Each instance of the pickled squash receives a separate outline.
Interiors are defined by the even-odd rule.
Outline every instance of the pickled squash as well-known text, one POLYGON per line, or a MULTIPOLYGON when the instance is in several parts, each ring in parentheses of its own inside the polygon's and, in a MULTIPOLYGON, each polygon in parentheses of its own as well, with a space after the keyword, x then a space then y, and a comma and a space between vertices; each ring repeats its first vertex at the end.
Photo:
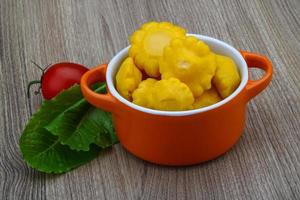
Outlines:
POLYGON ((116 87, 121 96, 137 105, 152 109, 168 111, 178 111, 202 108, 216 103, 229 96, 237 88, 241 81, 240 75, 237 67, 232 58, 216 54, 210 49, 208 45, 199 39, 193 36, 187 36, 185 29, 168 22, 148 22, 143 25, 133 33, 130 39, 129 57, 123 61, 116 75, 116 87))
POLYGON ((158 110, 173 111, 185 110, 192 109, 192 105, 194 101, 194 98, 192 93, 186 85, 175 78, 169 78, 171 79, 166 79, 158 81, 154 79, 149 79, 142 81, 138 88, 134 91, 133 96, 133 103, 142 106, 158 110))
POLYGON ((200 97, 196 98, 194 104, 193 103, 193 108, 196 109, 212 105, 222 100, 217 91, 214 87, 211 87, 211 89, 205 91, 200 97))
POLYGON ((216 87, 222 98, 226 98, 227 97, 237 88, 241 81, 239 73, 237 68, 233 60, 229 57, 224 56, 220 55, 217 55, 216 58, 217 64, 217 68, 216 73, 213 79, 213 82, 216 87))
POLYGON ((153 97, 153 92, 154 86, 157 81, 156 79, 148 78, 140 83, 137 89, 133 92, 132 96, 133 100, 132 102, 137 105, 149 108, 154 108, 152 107, 153 97))
POLYGON ((132 57, 137 67, 146 72, 148 76, 153 77, 160 77, 159 70, 158 61, 162 56, 164 47, 168 45, 172 39, 177 38, 185 38, 185 29, 174 25, 168 22, 149 22, 144 24, 141 28, 133 33, 130 39, 131 46, 129 50, 129 56, 132 57))
POLYGON ((118 91, 121 95, 122 96, 128 100, 132 100, 131 94, 138 86, 142 79, 142 74, 139 70, 135 65, 132 58, 129 57, 125 59, 121 65, 116 76, 116 86, 118 91))
POLYGON ((173 39, 170 44, 164 50, 163 56, 160 60, 159 67, 162 79, 168 79, 172 77, 177 78, 188 86, 192 92, 195 97, 201 96, 204 91, 211 88, 211 80, 215 73, 216 67, 216 63, 215 54, 211 52, 208 46, 203 42, 192 36, 188 36, 183 39, 173 39))

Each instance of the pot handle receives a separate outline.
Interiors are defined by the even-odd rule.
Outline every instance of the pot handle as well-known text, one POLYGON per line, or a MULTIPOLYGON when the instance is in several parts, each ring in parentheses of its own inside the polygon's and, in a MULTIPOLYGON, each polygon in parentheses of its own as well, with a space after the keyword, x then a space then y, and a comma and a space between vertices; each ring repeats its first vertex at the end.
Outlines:
POLYGON ((249 74, 249 79, 247 83, 245 88, 247 97, 247 101, 253 98, 266 88, 270 82, 272 78, 273 71, 272 64, 268 58, 262 55, 257 54, 244 51, 240 51, 246 62, 248 66, 248 68, 256 68, 263 69, 265 72, 264 76, 261 79, 257 80, 250 80, 250 76, 249 74))
POLYGON ((90 89, 90 85, 96 82, 105 81, 106 81, 106 74, 107 64, 102 64, 100 65, 95 67, 86 72, 82 77, 80 83, 82 93, 86 100, 93 105, 98 108, 100 108, 106 111, 110 112, 114 112, 116 105, 117 102, 107 89, 108 92, 105 94, 101 94, 97 93, 90 89))

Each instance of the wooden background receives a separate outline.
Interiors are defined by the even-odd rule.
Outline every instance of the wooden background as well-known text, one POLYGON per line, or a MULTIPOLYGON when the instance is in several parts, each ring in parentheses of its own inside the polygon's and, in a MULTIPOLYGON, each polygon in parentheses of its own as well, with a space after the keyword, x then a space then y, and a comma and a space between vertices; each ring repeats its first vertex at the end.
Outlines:
MULTIPOLYGON (((134 1, 108 0, 103 1, 75 0, 0 0, 0 148, 0 199, 157 199, 300 199, 300 73, 300 0, 223 1, 219 0, 134 1), (29 103, 26 97, 26 85, 31 80, 38 79, 41 72, 30 63, 31 59, 42 65, 67 60, 78 62, 91 67, 100 63, 109 61, 116 52, 128 45, 128 36, 143 23, 150 20, 167 20, 183 26, 191 33, 198 33, 218 38, 227 42, 239 49, 266 54, 274 64, 274 77, 272 83, 264 92, 249 103, 247 124, 243 136, 231 151, 217 160, 196 166, 184 168, 163 167, 150 164, 136 158, 117 145, 88 164, 63 175, 48 175, 30 169, 21 158, 18 141, 22 131, 30 116, 30 112, 36 110, 42 102, 41 97, 34 97, 29 103)), ((251 76, 258 78, 260 72, 254 71, 251 76)))

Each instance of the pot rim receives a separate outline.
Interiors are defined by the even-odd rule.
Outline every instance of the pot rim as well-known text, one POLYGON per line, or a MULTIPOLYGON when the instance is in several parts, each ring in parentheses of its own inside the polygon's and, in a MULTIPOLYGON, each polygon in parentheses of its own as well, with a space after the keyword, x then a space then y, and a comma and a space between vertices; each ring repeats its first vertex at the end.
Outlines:
POLYGON ((237 89, 230 95, 224 99, 217 103, 209 106, 197 109, 192 110, 180 111, 164 111, 147 108, 134 104, 121 96, 117 91, 114 85, 115 79, 115 75, 121 63, 125 58, 128 54, 129 46, 123 49, 116 54, 109 63, 107 68, 106 75, 106 80, 107 86, 111 95, 118 100, 129 107, 135 110, 146 113, 154 115, 169 116, 185 116, 197 114, 213 110, 220 107, 224 105, 235 98, 245 87, 248 81, 248 68, 245 60, 239 51, 230 45, 220 40, 207 36, 196 34, 186 34, 190 36, 194 36, 208 44, 212 49, 216 48, 220 48, 222 51, 226 50, 225 54, 233 59, 238 67, 241 78, 241 82, 237 89))

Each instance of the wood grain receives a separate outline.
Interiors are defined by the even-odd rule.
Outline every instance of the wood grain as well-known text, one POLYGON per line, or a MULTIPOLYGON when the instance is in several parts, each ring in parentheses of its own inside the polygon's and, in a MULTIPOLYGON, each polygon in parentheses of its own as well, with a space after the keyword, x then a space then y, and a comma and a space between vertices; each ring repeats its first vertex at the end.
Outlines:
MULTIPOLYGON (((299 82, 300 72, 299 64, 300 56, 300 0, 233 1, 225 1, 217 0, 137 1, 130 0, 122 1, 113 0, 95 1, 66 0, 62 1, 30 0, 21 1, 15 0, 0 0, 0 129, 0 199, 155 199, 300 199, 300 86, 299 82), (196 166, 184 168, 163 167, 150 164, 136 158, 127 152, 119 144, 90 163, 64 175, 48 175, 32 170, 22 160, 18 146, 18 140, 31 112, 36 110, 42 101, 41 97, 34 97, 29 103, 25 94, 27 82, 39 78, 41 72, 29 62, 33 60, 42 65, 67 60, 78 62, 90 67, 110 60, 113 55, 128 44, 128 36, 144 22, 150 20, 167 20, 183 26, 193 33, 200 33, 221 39, 240 49, 261 53, 269 57, 274 65, 274 78, 268 89, 249 103, 247 125, 242 137, 232 150, 219 159, 196 166)), ((254 78, 260 74, 254 70, 252 74, 254 78)))

